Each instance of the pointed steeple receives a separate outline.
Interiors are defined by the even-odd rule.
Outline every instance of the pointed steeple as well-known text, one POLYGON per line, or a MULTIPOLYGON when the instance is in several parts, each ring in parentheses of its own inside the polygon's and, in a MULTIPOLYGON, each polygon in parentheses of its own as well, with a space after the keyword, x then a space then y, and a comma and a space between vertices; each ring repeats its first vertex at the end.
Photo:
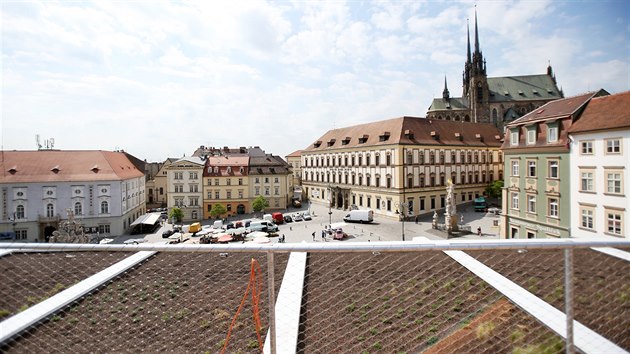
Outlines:
POLYGON ((449 89, 448 91, 447 84, 447 80, 445 75, 444 85, 443 96, 444 101, 445 100, 449 100, 450 96, 449 89))
POLYGON ((479 46, 478 27, 477 20, 477 16, 476 7, 475 10, 475 53, 479 53, 480 51, 479 46))
POLYGON ((467 18, 467 63, 470 63, 471 61, 471 54, 470 37, 469 25, 469 21, 467 18))

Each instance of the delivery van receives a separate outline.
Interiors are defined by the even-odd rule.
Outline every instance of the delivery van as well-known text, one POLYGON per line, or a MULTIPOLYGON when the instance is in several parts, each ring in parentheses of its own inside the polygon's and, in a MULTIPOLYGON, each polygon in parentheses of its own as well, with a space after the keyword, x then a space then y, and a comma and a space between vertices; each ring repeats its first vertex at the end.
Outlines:
POLYGON ((353 222, 368 223, 373 221, 373 212, 370 208, 365 210, 352 210, 342 219, 346 222, 353 222))
POLYGON ((488 204, 485 198, 483 197, 479 197, 474 200, 474 209, 475 211, 479 211, 486 212, 488 208, 488 204))
POLYGON ((200 223, 198 222, 194 223, 192 223, 189 228, 188 232, 192 233, 193 234, 197 233, 197 232, 201 231, 202 227, 200 223))
POLYGON ((284 219, 283 214, 279 212, 276 212, 272 214, 272 221, 276 224, 280 224, 284 223, 284 219))
POLYGON ((249 228, 250 232, 258 231, 267 232, 277 232, 278 230, 278 226, 271 222, 267 220, 263 220, 259 221, 252 221, 250 224, 249 228))

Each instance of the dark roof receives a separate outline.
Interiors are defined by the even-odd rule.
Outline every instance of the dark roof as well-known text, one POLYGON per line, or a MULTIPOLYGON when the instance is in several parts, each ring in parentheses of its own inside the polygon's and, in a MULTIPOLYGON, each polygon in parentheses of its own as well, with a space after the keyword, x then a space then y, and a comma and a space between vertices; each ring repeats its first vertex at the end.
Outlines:
POLYGON ((607 96, 597 97, 590 100, 580 117, 569 129, 569 133, 585 132, 592 131, 609 129, 624 128, 630 127, 630 90, 622 93, 607 96))
POLYGON ((432 103, 428 110, 429 112, 441 110, 464 111, 470 110, 467 98, 457 97, 452 97, 448 99, 440 98, 434 98, 432 103))
POLYGON ((552 119, 564 118, 575 115, 577 113, 583 108, 590 99, 597 95, 605 93, 604 89, 596 92, 591 92, 567 98, 551 101, 507 125, 508 128, 536 121, 542 121, 552 119))
POLYGON ((290 174, 290 165, 280 157, 271 154, 267 154, 263 156, 250 156, 249 169, 249 174, 252 175, 277 174, 290 174))
POLYGON ((56 182, 91 181, 124 180, 144 176, 144 171, 139 169, 133 164, 125 153, 95 150, 88 151, 37 150, 39 151, 2 151, 0 159, 0 183, 56 182))
POLYGON ((418 145, 485 146, 500 147, 501 132, 491 124, 456 121, 437 120, 415 117, 402 117, 331 130, 307 147, 303 152, 314 152, 359 147, 399 144, 418 145))
POLYGON ((489 102, 527 101, 548 100, 560 99, 562 95, 551 75, 543 74, 539 75, 511 76, 504 77, 488 78, 487 80, 490 93, 489 102))

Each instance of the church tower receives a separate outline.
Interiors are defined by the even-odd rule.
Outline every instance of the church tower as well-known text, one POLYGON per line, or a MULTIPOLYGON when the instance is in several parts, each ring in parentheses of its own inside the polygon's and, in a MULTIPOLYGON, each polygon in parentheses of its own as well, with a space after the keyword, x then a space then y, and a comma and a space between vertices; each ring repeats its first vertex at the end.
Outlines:
POLYGON ((486 62, 480 49, 477 18, 477 14, 475 10, 475 40, 474 45, 475 49, 471 61, 470 46, 470 38, 468 38, 468 59, 465 67, 467 71, 464 78, 469 82, 465 82, 464 95, 468 100, 470 107, 473 122, 490 122, 489 101, 489 91, 486 68, 486 62))

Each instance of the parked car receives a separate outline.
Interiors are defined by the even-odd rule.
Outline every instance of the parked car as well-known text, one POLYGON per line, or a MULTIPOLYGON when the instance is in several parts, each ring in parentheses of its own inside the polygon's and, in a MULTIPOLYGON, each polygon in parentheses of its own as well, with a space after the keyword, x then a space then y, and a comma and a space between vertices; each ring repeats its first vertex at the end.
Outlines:
POLYGON ((291 215, 290 215, 287 214, 283 216, 285 222, 288 223, 293 222, 293 220, 291 216, 291 215))
POLYGON ((370 208, 366 210, 352 210, 342 219, 346 222, 358 222, 362 223, 366 222, 368 223, 373 221, 373 212, 370 208))
POLYGON ((344 232, 343 232, 342 228, 337 228, 337 230, 336 228, 333 236, 335 238, 333 239, 340 240, 344 239, 349 236, 344 232))
POLYGON ((303 219, 301 213, 297 213, 297 212, 292 215, 293 221, 302 221, 303 219))
POLYGON ((282 213, 278 212, 274 212, 272 215, 272 221, 277 224, 281 224, 284 223, 284 219, 282 213))
POLYGON ((305 221, 308 220, 312 220, 312 218, 309 212, 307 211, 306 211, 302 213, 302 217, 305 221))
POLYGON ((167 230, 162 233, 162 238, 167 238, 172 235, 175 231, 171 230, 167 230))
POLYGON ((137 238, 135 239, 129 239, 125 241, 124 240, 124 244, 138 244, 147 242, 147 240, 143 238, 137 238))

